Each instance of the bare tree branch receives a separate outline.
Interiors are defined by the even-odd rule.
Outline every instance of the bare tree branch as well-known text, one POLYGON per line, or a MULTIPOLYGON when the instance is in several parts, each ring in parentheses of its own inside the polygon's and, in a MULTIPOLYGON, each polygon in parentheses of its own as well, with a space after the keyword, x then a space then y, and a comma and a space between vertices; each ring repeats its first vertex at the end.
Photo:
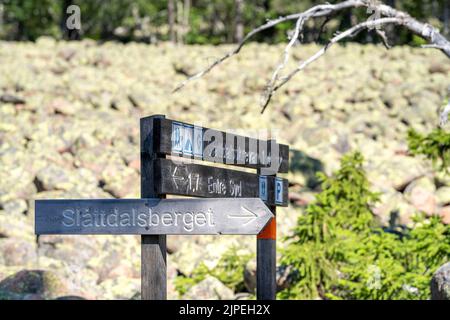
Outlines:
POLYGON ((425 48, 429 48, 443 50, 445 49, 445 47, 434 44, 430 44, 428 45, 423 45, 420 47, 425 48))
MULTIPOLYGON (((210 72, 214 68, 229 58, 239 53, 240 51, 247 41, 255 35, 267 29, 269 29, 279 24, 287 21, 296 20, 305 15, 305 13, 298 13, 289 15, 272 20, 269 21, 248 33, 238 45, 235 49, 229 52, 220 58, 216 60, 205 69, 195 74, 179 84, 173 91, 174 92, 178 91, 191 81, 199 78, 210 72)), ((361 7, 365 5, 363 0, 349 0, 333 5, 329 4, 316 6, 308 10, 313 18, 328 16, 329 14, 350 8, 354 8, 361 7)))
POLYGON ((388 39, 384 30, 376 29, 376 33, 378 34, 381 39, 383 43, 386 48, 386 49, 390 49, 391 48, 391 44, 390 46, 388 39))
POLYGON ((287 63, 289 59, 289 54, 290 50, 297 40, 302 29, 306 18, 302 15, 297 21, 295 28, 295 30, 288 45, 285 47, 283 60, 282 61, 275 70, 267 87, 267 88, 271 89, 278 79, 278 76, 287 63))
POLYGON ((391 17, 396 17, 402 19, 403 23, 403 26, 410 30, 413 33, 423 38, 428 41, 430 45, 434 45, 434 46, 442 51, 446 56, 450 58, 450 42, 444 36, 440 34, 439 30, 429 24, 420 22, 412 17, 408 14, 395 9, 387 5, 382 4, 376 8, 380 11, 382 16, 391 17))
MULTIPOLYGON (((235 49, 215 61, 205 69, 188 78, 178 85, 173 91, 177 91, 184 87, 188 82, 199 78, 210 72, 214 68, 229 58, 239 53, 242 48, 248 40, 256 34, 286 21, 297 20, 292 37, 284 50, 283 58, 280 63, 276 68, 269 81, 266 91, 266 95, 262 103, 262 113, 266 109, 274 93, 291 79, 292 77, 325 54, 328 48, 345 38, 352 37, 365 29, 370 30, 376 27, 388 24, 392 24, 402 26, 410 31, 426 40, 429 43, 424 48, 432 48, 441 50, 446 56, 450 58, 450 43, 445 37, 440 34, 439 30, 428 24, 420 22, 406 13, 395 9, 385 4, 374 4, 373 1, 365 0, 348 0, 335 4, 327 4, 315 6, 304 12, 292 14, 269 21, 248 33, 238 45, 235 49), (377 19, 372 17, 367 21, 358 24, 341 33, 336 33, 326 46, 306 60, 302 62, 292 71, 287 76, 280 78, 280 73, 285 67, 289 59, 291 49, 297 40, 302 31, 304 23, 309 19, 314 18, 324 17, 328 18, 346 9, 355 9, 353 8, 366 7, 373 11, 377 11, 377 19)), ((376 32, 381 38, 385 46, 389 48, 388 40, 384 31, 377 28, 376 32)), ((450 111, 450 107, 446 107, 447 112, 446 117, 450 111)), ((445 116, 443 112, 441 119, 445 116)))
POLYGON ((368 21, 355 25, 354 27, 350 28, 343 32, 336 35, 326 45, 312 56, 298 65, 293 71, 283 78, 281 80, 277 85, 272 88, 268 88, 266 99, 263 104, 261 113, 263 113, 268 105, 274 93, 289 81, 292 77, 325 54, 328 49, 334 44, 344 39, 349 37, 353 37, 363 30, 369 27, 395 23, 397 24, 401 24, 400 19, 396 18, 382 18, 375 20, 368 21))

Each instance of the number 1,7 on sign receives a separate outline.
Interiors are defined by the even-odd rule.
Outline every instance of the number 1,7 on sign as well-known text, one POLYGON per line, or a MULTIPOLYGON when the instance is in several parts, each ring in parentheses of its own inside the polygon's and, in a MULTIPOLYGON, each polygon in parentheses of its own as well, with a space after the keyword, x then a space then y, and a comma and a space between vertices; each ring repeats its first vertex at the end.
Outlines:
POLYGON ((259 198, 242 198, 240 199, 119 199, 85 200, 36 200, 35 222, 36 234, 156 234, 205 235, 228 234, 258 234, 273 216, 271 212, 259 198))
POLYGON ((177 162, 167 159, 158 159, 154 161, 155 179, 155 189, 158 194, 163 195, 167 194, 211 198, 261 198, 267 205, 288 206, 288 180, 269 176, 261 176, 247 172, 233 170, 190 163, 185 163, 177 162))

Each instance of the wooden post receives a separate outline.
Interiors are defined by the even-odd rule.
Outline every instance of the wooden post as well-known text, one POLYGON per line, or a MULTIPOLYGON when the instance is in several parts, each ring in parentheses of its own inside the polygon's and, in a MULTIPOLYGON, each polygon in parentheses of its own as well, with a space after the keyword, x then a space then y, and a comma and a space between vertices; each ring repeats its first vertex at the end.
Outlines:
MULTIPOLYGON (((257 300, 276 300, 276 205, 268 205, 269 208, 274 215, 274 217, 258 235, 257 238, 257 281, 256 290, 257 300)), ((261 169, 258 169, 258 174, 261 174, 261 169)), ((276 178, 276 174, 272 176, 276 178)))
MULTIPOLYGON (((166 235, 141 235, 141 300, 167 300, 167 280, 166 249, 166 235)), ((156 116, 145 117, 140 119, 140 150, 141 172, 141 198, 157 198, 154 185, 154 160, 156 157, 153 144, 153 120, 157 118, 166 118, 162 115, 154 115, 156 116)))
MULTIPOLYGON (((274 217, 267 225, 263 231, 257 236, 257 287, 256 291, 257 295, 257 300, 276 300, 276 218, 274 217)), ((270 206, 271 212, 275 215, 276 211, 275 206, 270 206)))

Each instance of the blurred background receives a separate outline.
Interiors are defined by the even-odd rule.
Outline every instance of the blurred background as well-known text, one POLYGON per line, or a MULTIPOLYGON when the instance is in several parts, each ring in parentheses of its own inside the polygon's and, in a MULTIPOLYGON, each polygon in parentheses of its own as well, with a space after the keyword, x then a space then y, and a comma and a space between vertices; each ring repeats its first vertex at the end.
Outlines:
MULTIPOLYGON (((107 2, 100 0, 1 0, 0 5, 0 39, 11 40, 35 40, 40 36, 46 35, 60 39, 72 38, 66 26, 67 13, 65 9, 72 4, 80 7, 82 14, 82 28, 73 38, 89 38, 98 40, 140 41, 148 43, 155 43, 161 41, 169 41, 186 44, 218 44, 239 42, 246 33, 270 19, 291 13, 303 11, 314 5, 322 4, 322 1, 266 0, 254 0, 250 1, 238 0, 135 0, 112 0, 107 2)), ((446 0, 388 0, 384 3, 409 13, 422 21, 429 22, 440 29, 444 35, 448 36, 450 31, 450 3, 446 0)), ((290 23, 285 23, 261 33, 254 39, 270 43, 285 42, 286 33, 291 27, 290 23)), ((367 16, 366 7, 334 18, 330 23, 341 30, 347 28, 356 21, 367 16)), ((319 31, 322 20, 308 23, 304 33, 304 42, 321 41, 329 38, 331 31, 325 32, 319 36, 319 31)), ((420 40, 400 28, 389 30, 391 38, 398 44, 405 44, 420 40)), ((371 34, 357 36, 355 41, 365 43, 374 41, 371 34)), ((335 3, 340 1, 333 0, 327 2, 335 3)))
MULTIPOLYGON (((450 59, 437 50, 419 48, 424 41, 400 28, 385 27, 392 49, 387 51, 373 32, 364 32, 345 44, 335 46, 276 93, 265 113, 261 114, 261 99, 271 74, 280 61, 294 22, 283 23, 258 35, 235 56, 175 94, 174 87, 231 50, 244 35, 268 19, 308 9, 322 1, 264 0, 173 0, 169 1, 119 0, 102 1, 0 0, 0 299, 140 299, 140 236, 34 236, 34 199, 139 198, 140 192, 139 118, 155 114, 216 129, 275 130, 277 140, 290 146, 289 207, 277 209, 277 273, 278 299, 450 299, 450 284, 444 284, 450 269, 450 138, 448 126, 439 129, 439 113, 448 102, 450 83, 450 59), (74 19, 79 8, 79 29, 74 19)), ((168 297, 172 299, 255 299, 256 278, 256 236, 168 236, 168 297)), ((286 72, 321 49, 330 36, 370 17, 365 8, 334 15, 321 31, 325 18, 308 21, 301 40, 293 47, 286 72)), ((391 0, 385 2, 437 27, 449 38, 449 0, 391 0)))

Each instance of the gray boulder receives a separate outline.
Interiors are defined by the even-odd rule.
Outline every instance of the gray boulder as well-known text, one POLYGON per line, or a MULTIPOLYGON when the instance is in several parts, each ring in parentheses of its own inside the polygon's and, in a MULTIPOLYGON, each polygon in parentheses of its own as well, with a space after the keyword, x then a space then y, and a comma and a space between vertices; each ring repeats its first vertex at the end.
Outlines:
POLYGON ((246 290, 251 293, 255 293, 256 291, 256 263, 255 259, 251 259, 247 264, 245 267, 244 272, 244 282, 246 290))
POLYGON ((6 266, 25 266, 32 265, 36 262, 37 258, 36 250, 36 246, 34 242, 26 241, 22 239, 12 238, 8 239, 4 239, 0 240, 0 261, 6 266))
POLYGON ((435 273, 432 278, 431 283, 431 292, 432 300, 450 300, 450 262, 447 263, 440 267, 435 273))
POLYGON ((60 296, 67 296, 68 294, 67 285, 63 279, 52 272, 40 270, 23 270, 8 277, 0 282, 0 291, 5 295, 11 296, 11 299, 15 299, 15 296, 21 296, 36 299, 54 299, 60 296))
POLYGON ((183 296, 183 299, 194 300, 230 300, 234 298, 234 293, 231 289, 224 285, 221 281, 214 277, 208 276, 203 280, 189 289, 183 296))

